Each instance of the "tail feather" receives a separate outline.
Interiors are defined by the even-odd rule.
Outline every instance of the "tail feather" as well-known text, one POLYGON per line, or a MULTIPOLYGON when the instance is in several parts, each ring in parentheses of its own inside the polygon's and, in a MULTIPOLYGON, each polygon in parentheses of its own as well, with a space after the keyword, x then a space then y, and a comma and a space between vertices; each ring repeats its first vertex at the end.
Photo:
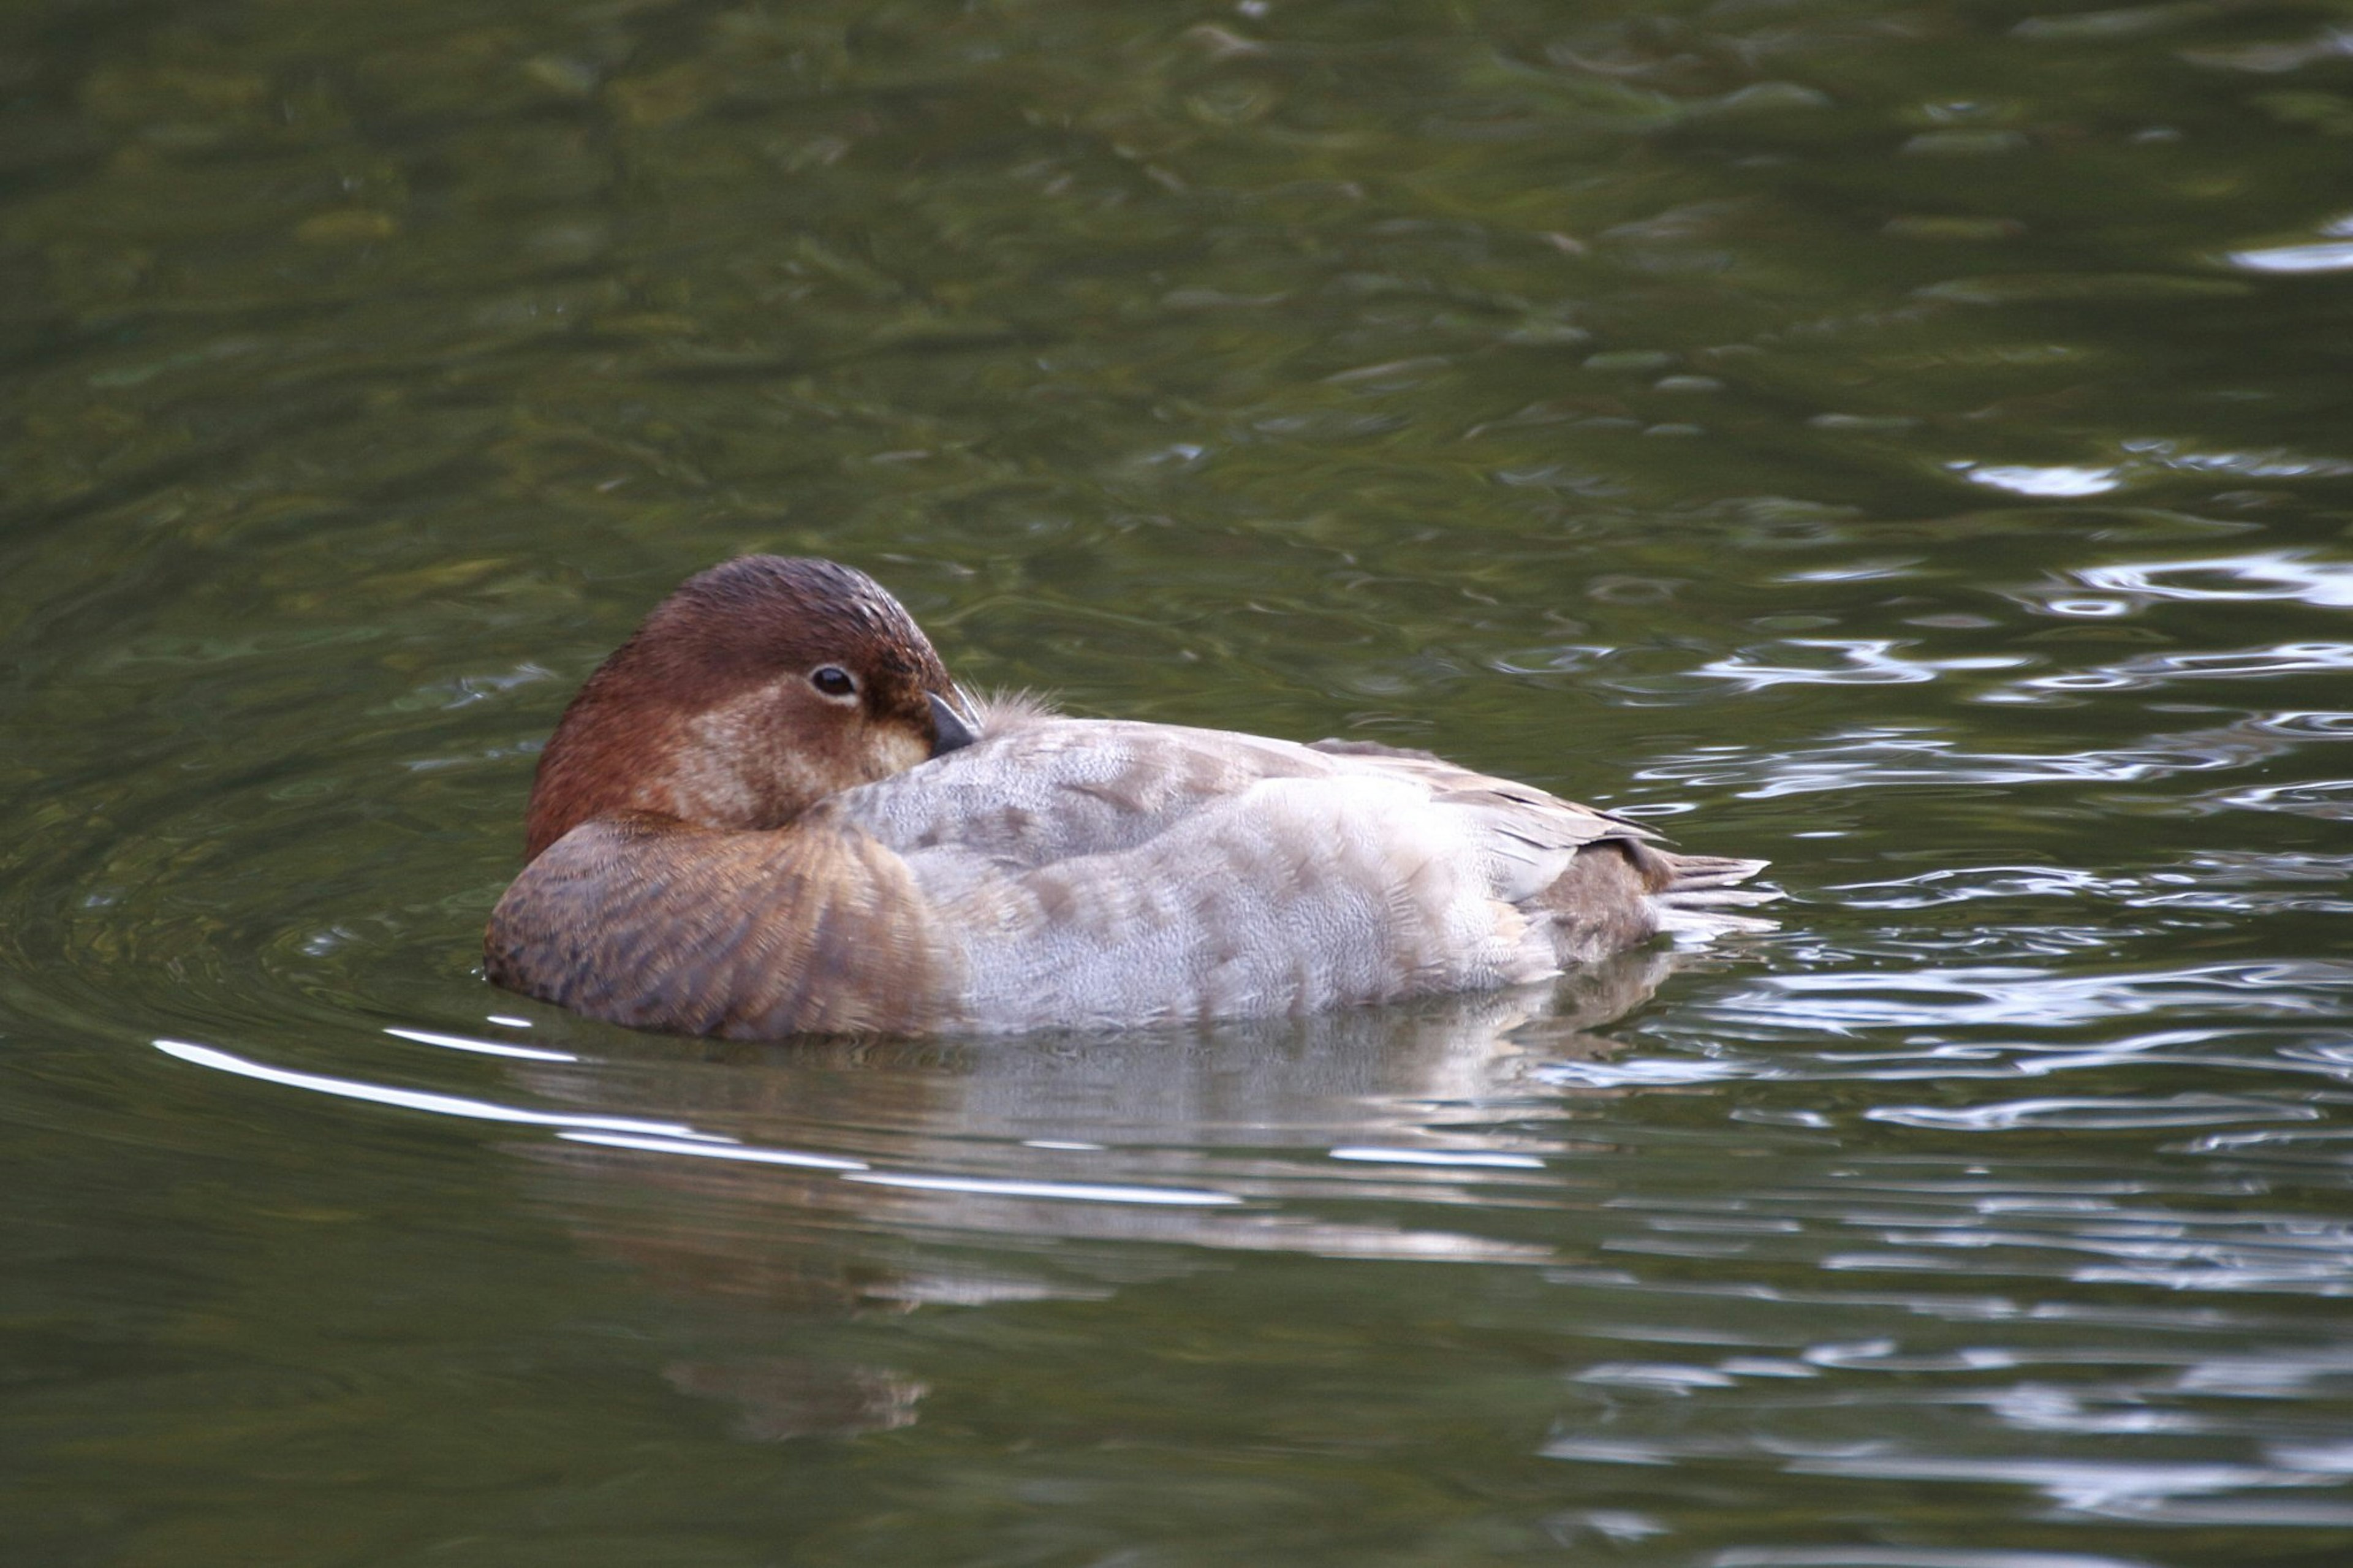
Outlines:
POLYGON ((1769 865, 1767 860, 1661 853, 1669 863, 1671 878, 1666 886, 1651 894, 1651 900, 1661 931, 1669 934, 1679 945, 1704 942, 1724 935, 1775 930, 1778 922, 1760 917, 1728 912, 1735 909, 1767 903, 1782 897, 1780 889, 1769 887, 1738 887, 1769 865))
POLYGON ((1670 863, 1672 879, 1666 891, 1672 894, 1688 889, 1724 887, 1746 880, 1769 865, 1767 860, 1689 855, 1677 852, 1663 852, 1670 863))

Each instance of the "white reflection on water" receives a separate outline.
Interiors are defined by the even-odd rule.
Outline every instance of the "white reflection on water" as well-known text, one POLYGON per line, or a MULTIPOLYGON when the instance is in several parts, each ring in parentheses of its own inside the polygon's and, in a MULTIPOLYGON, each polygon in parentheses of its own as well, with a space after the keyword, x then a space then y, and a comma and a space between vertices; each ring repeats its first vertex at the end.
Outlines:
POLYGON ((579 1058, 568 1052, 487 1041, 437 1032, 397 1027, 385 1027, 385 1034, 413 1042, 474 1054, 501 1057, 516 1059, 549 1061, 574 1061, 579 1058))
POLYGON ((1961 470, 1971 481, 2024 495, 2047 498, 2078 498, 2105 493, 2119 488, 2123 480, 2116 468, 2073 466, 2040 467, 2007 465, 1968 466, 1961 470))
MULTIPOLYGON (((847 1180, 942 1193, 1116 1204, 1150 1204, 1187 1206, 1233 1205, 1244 1200, 1227 1193, 1092 1184, 1023 1181, 873 1171, 864 1161, 784 1149, 747 1146, 722 1134, 701 1131, 682 1123, 540 1111, 479 1100, 277 1068, 204 1046, 157 1038, 156 1048, 193 1065, 322 1094, 444 1116, 562 1129, 560 1138, 621 1150, 830 1172, 847 1180)), ((540 1060, 579 1061, 568 1053, 527 1053, 540 1060)), ((408 1037, 423 1032, 394 1030, 408 1037)))
MULTIPOLYGON (((2273 549, 2172 560, 2107 563, 2069 569, 2056 581, 2000 590, 2032 613, 2075 620, 2123 620, 2165 606, 2295 605, 2335 613, 2353 605, 2353 563, 2305 549, 2273 549)), ((1609 678, 1596 683, 1650 699, 1672 691, 1691 693, 1719 682, 1743 693, 1783 688, 1920 685, 2055 662, 2065 651, 2046 642, 2031 653, 1939 655, 1919 650, 1916 639, 1833 636, 1788 637, 1740 648, 1680 674, 1609 678)), ((2083 700, 2089 694, 2158 689, 2177 682, 2249 681, 2353 671, 2353 644, 2339 636, 2342 616, 2333 614, 2303 635, 2232 647, 2203 636, 2179 648, 2136 652, 2076 667, 1989 680, 1961 680, 1978 702, 2030 704, 2083 700)), ((1843 574, 1831 572, 1799 574, 1800 580, 1843 574)))
POLYGON ((2282 676, 2353 670, 2353 644, 2330 641, 2301 641, 2254 647, 2199 652, 2139 655, 2084 669, 2028 679, 2018 684, 2020 691, 2095 691, 2148 689, 2182 680, 2247 679, 2282 676))
POLYGON ((1818 650, 1828 658, 1812 664, 1770 663, 1764 657, 1745 652, 1703 665, 1694 675, 1732 682, 1740 691, 1760 690, 1781 685, 1871 685, 1923 683, 1952 671, 2013 668, 2031 662, 2026 657, 2001 655, 1936 658, 1913 658, 1896 651, 1905 645, 1890 639, 1822 639, 1793 638, 1776 646, 1788 649, 1818 650))
POLYGON ((2084 586, 2140 600, 2256 602, 2286 598, 2319 607, 2353 607, 2353 562, 2317 560, 2306 551, 2283 550, 2160 563, 2115 564, 2081 569, 2074 574, 2084 586))
POLYGON ((2066 1552, 2017 1551, 2002 1549, 1829 1546, 1740 1548, 1725 1550, 1705 1560, 1705 1568, 2150 1568, 2145 1561, 2066 1552))
POLYGON ((2063 1510, 2105 1513, 2119 1504, 2147 1505, 2176 1498, 2258 1489, 2303 1487, 2332 1484, 2339 1478, 2281 1468, 2226 1464, 2097 1462, 2049 1458, 1870 1455, 1798 1458, 1786 1467, 1792 1473, 1878 1479, 2011 1484, 2035 1488, 2063 1510))
POLYGON ((467 1097, 424 1091, 275 1068, 199 1044, 159 1038, 152 1042, 157 1050, 195 1066, 324 1095, 461 1119, 560 1128, 576 1128, 684 1139, 703 1139, 709 1136, 681 1123, 618 1117, 538 1111, 467 1097))
POLYGON ((1708 1083, 1736 1078, 1764 1075, 1771 1070, 1766 1064, 1697 1058, 1685 1058, 1627 1059, 1612 1062, 1596 1060, 1551 1062, 1534 1069, 1535 1075, 1544 1082, 1599 1089, 1647 1088, 1708 1083))
POLYGON ((2240 250, 2228 253, 2227 259, 2233 265, 2246 270, 2269 273, 2297 274, 2353 269, 2353 241, 2331 241, 2240 250))
POLYGON ((2192 804, 2218 809, 2237 809, 2280 813, 2331 820, 2353 820, 2353 780, 2322 780, 2291 784, 2273 785, 2220 793, 2203 797, 2192 804))
POLYGON ((2342 1014, 2353 987, 2353 964, 2329 960, 2279 960, 2233 963, 2125 973, 2088 974, 2021 967, 1967 967, 1894 973, 1799 973, 1763 976, 1711 1006, 1719 1016, 1743 1014, 1782 1021, 1784 1026, 1845 1034, 1858 1029, 2029 1024, 2050 1027, 2189 1008, 2212 1009, 2234 1016, 2329 1016, 2342 1014))
POLYGON ((2049 1383, 2029 1383, 1958 1397, 1951 1403, 1981 1403, 2001 1424, 2022 1432, 2115 1436, 2203 1432, 2213 1430, 2213 1422, 2183 1412, 2149 1409, 2126 1390, 2077 1389, 2049 1383))
POLYGON ((2313 1107, 2202 1093, 2184 1093, 2166 1099, 2046 1099, 2007 1101, 1957 1108, 1898 1105, 1873 1106, 1862 1112, 1866 1120, 1906 1126, 1978 1131, 1999 1131, 2021 1129, 2067 1129, 2103 1130, 2203 1126, 2253 1121, 2313 1121, 2322 1113, 2313 1107))
POLYGON ((2199 451, 2179 449, 2173 442, 2154 439, 2126 442, 2127 447, 2145 459, 2170 469, 2200 477, 2221 475, 2262 479, 2330 478, 2353 474, 2353 463, 2341 458, 2312 456, 2285 449, 2199 451))
POLYGON ((862 1162, 786 1150, 746 1146, 731 1142, 657 1138, 602 1132, 570 1131, 557 1134, 568 1141, 615 1148, 788 1167, 848 1172, 862 1171, 868 1168, 862 1162))
MULTIPOLYGON (((1759 1471, 1959 1487, 2015 1486, 2039 1492, 2063 1519, 2240 1520, 2290 1527, 2327 1521, 2351 1508, 2339 1490, 2352 1469, 2341 1442, 2260 1440, 2265 1416, 2250 1401, 2313 1400, 2349 1371, 2341 1345, 2269 1342, 2251 1321, 2207 1308, 2179 1308, 2162 1314, 1915 1293, 1785 1292, 1752 1282, 1681 1288, 1737 1298, 1752 1348, 1715 1362, 1607 1357, 1570 1373, 1580 1403, 1558 1420, 1542 1453, 1568 1464, 1649 1467, 1700 1465, 1725 1480, 1748 1467, 1759 1471), (1874 1440, 1841 1442, 1814 1419, 1830 1408, 1911 1414, 1874 1440), (2101 1320, 2103 1332, 2082 1340, 2028 1336, 2027 1324, 2072 1316, 2101 1320), (1945 1321, 1854 1339, 1822 1333, 1825 1320, 1900 1326, 1906 1312, 1945 1321), (1987 1422, 1922 1424, 1921 1411, 1936 1407, 1985 1412, 1987 1422), (2221 1353, 2200 1349, 2195 1329, 2226 1334, 2235 1321, 2242 1347, 2221 1353), (1936 1448, 1915 1447, 1903 1433, 1942 1432, 1936 1448), (2336 1496, 2279 1500, 2271 1493, 2327 1488, 2336 1496), (2259 1438, 2217 1455, 2213 1439, 2259 1438), (2066 1438, 2099 1438, 2096 1458, 2066 1438), (2183 1449, 2179 1439, 2195 1436, 2204 1452, 2183 1449), (1797 1357, 1757 1351, 1787 1344, 1797 1357)), ((1765 1563, 1940 1563, 2103 1562, 2064 1554, 1844 1546, 1763 1548, 1709 1560, 1765 1563)), ((1652 1299, 1672 1325, 1673 1288, 1625 1276, 1560 1272, 1562 1285, 1652 1299)), ((2016 1271, 2007 1263, 1885 1258, 1854 1267, 1979 1276, 2016 1271)), ((1946 1238, 1947 1246, 2067 1245, 2071 1238, 2059 1233, 1946 1238)), ((1685 1333, 1630 1323, 1612 1331, 1623 1338, 1676 1342, 1685 1333)), ((2155 1257, 2168 1238, 2154 1214, 2143 1245, 2155 1257)), ((2182 1214, 2170 1236, 2179 1252, 2193 1252, 2182 1214)), ((2126 1278, 2094 1268, 2074 1272, 2075 1279, 2126 1278)), ((2119 1234, 2109 1245, 2128 1253, 2132 1240, 2119 1234)))
POLYGON ((951 1175, 923 1175, 901 1173, 863 1171, 844 1176, 844 1180, 903 1189, 986 1196, 1187 1207, 1236 1205, 1245 1200, 1229 1193, 1112 1184, 1014 1180, 951 1175))
POLYGON ((1540 1170, 1546 1167, 1543 1160, 1528 1155, 1464 1150, 1398 1149, 1364 1146, 1341 1146, 1328 1151, 1331 1159, 1373 1163, 1391 1163, 1439 1167, 1503 1168, 1540 1170))
POLYGON ((2119 443, 2124 457, 2116 464, 2053 466, 1986 465, 1959 461, 1947 466, 1970 481, 2013 493, 2042 499, 2079 499, 2109 493, 2135 480, 2179 475, 2201 478, 2230 476, 2252 479, 2331 478, 2353 473, 2353 461, 2275 448, 2264 450, 2190 450, 2166 437, 2137 437, 2119 443))
MULTIPOLYGON (((2183 774, 2244 767, 2292 753, 2307 742, 2353 740, 2353 711, 2282 710, 2253 712, 2205 728, 2149 735, 2134 745, 2044 753, 1971 750, 1935 730, 1891 725, 1852 729, 1802 747, 1769 752, 1724 745, 1703 748, 1639 771, 1636 779, 1736 790, 1745 798, 1762 800, 1827 790, 1926 785, 2151 782, 2183 774)), ((2099 677, 2095 684, 2122 685, 2121 678, 2099 677)), ((2353 647, 2348 647, 2348 668, 2353 668, 2353 647)))
POLYGON ((2324 855, 2303 852, 2207 851, 2139 871, 2096 872, 2076 868, 2034 864, 1940 868, 1903 878, 1834 885, 1828 889, 1848 909, 1924 910, 1988 900, 2010 901, 2024 899, 2127 900, 2134 908, 2209 910, 2242 913, 2268 910, 2353 912, 2353 898, 2331 895, 2353 891, 2353 855, 2324 855))

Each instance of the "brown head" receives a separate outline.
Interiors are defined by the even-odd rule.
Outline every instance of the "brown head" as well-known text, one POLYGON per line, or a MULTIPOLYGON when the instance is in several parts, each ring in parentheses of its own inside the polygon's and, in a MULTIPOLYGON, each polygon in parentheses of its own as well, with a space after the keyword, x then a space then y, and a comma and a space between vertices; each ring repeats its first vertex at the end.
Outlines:
POLYGON ((730 561, 686 581, 590 677, 559 721, 537 769, 527 820, 527 859, 586 820, 628 812, 656 813, 702 826, 774 828, 838 791, 885 777, 973 740, 953 682, 928 640, 894 598, 865 574, 824 560, 754 555, 730 561))

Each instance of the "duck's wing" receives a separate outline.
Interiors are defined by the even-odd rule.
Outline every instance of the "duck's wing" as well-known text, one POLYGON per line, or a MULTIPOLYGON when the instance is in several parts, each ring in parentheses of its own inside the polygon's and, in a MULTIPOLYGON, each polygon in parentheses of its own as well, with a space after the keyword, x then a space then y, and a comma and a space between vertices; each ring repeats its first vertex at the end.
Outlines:
POLYGON ((1311 743, 1306 749, 1323 755, 1352 761, 1354 766, 1424 781, 1436 795, 1470 804, 1488 799, 1593 824, 1591 837, 1656 840, 1662 836, 1633 819, 1555 795, 1527 784, 1476 772, 1426 751, 1393 747, 1377 742, 1328 738, 1311 743))
POLYGON ((969 852, 1007 869, 1035 869, 1082 858, 1137 849, 1206 812, 1222 812, 1251 788, 1270 779, 1328 777, 1337 771, 1328 760, 1296 743, 1242 734, 1141 722, 1063 719, 1031 711, 1009 722, 984 710, 980 741, 911 770, 843 793, 831 804, 885 844, 907 855, 946 848, 969 852))
POLYGON ((1637 821, 1555 795, 1531 785, 1479 773, 1430 753, 1354 741, 1324 740, 1308 749, 1333 759, 1343 771, 1410 781, 1426 791, 1432 806, 1468 814, 1478 821, 1480 837, 1499 863, 1495 894, 1518 906, 1540 900, 1588 847, 1600 847, 1638 871, 1627 886, 1650 890, 1664 886, 1669 876, 1662 854, 1647 847, 1661 836, 1637 821))
POLYGON ((1329 739, 1313 743, 1312 750, 1426 780, 1437 799, 1484 813, 1499 833, 1539 848, 1600 847, 1615 854, 1576 854, 1535 896, 1533 904, 1555 911, 1556 939, 1563 963, 1594 961, 1662 931, 1693 942, 1736 931, 1769 930, 1774 922, 1732 912, 1779 898, 1778 889, 1742 887, 1769 864, 1762 859, 1693 855, 1664 848, 1662 836, 1634 819, 1549 795, 1524 784, 1477 773, 1427 752, 1405 750, 1366 742, 1329 739))
POLYGON ((1322 749, 1236 733, 1123 722, 1036 719, 999 730, 952 755, 836 798, 840 811, 902 857, 946 929, 963 933, 974 1020, 984 1026, 1292 1011, 1513 983, 1637 944, 1662 929, 1656 895, 1676 884, 1675 862, 1641 825, 1420 754, 1349 745, 1322 749))
POLYGON ((1408 786, 1430 807, 1472 815, 1502 855, 1529 863, 1534 882, 1511 895, 1526 896, 1543 884, 1536 867, 1600 840, 1652 841, 1660 836, 1638 822, 1451 763, 1431 753, 1361 742, 1327 740, 1311 745, 1238 732, 1141 722, 1062 719, 1025 698, 979 704, 982 742, 927 764, 844 794, 837 802, 849 817, 902 852, 956 844, 1010 866, 1034 868, 1072 858, 1135 848, 1204 812, 1221 813, 1251 787, 1274 779, 1376 779, 1408 786))

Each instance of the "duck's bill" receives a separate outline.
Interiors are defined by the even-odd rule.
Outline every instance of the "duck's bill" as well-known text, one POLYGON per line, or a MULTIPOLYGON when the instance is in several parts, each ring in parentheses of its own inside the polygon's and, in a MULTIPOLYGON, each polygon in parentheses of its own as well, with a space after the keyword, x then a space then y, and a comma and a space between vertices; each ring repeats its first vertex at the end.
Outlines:
POLYGON ((976 723, 935 691, 929 696, 933 730, 931 755, 935 758, 969 745, 979 738, 976 723))

